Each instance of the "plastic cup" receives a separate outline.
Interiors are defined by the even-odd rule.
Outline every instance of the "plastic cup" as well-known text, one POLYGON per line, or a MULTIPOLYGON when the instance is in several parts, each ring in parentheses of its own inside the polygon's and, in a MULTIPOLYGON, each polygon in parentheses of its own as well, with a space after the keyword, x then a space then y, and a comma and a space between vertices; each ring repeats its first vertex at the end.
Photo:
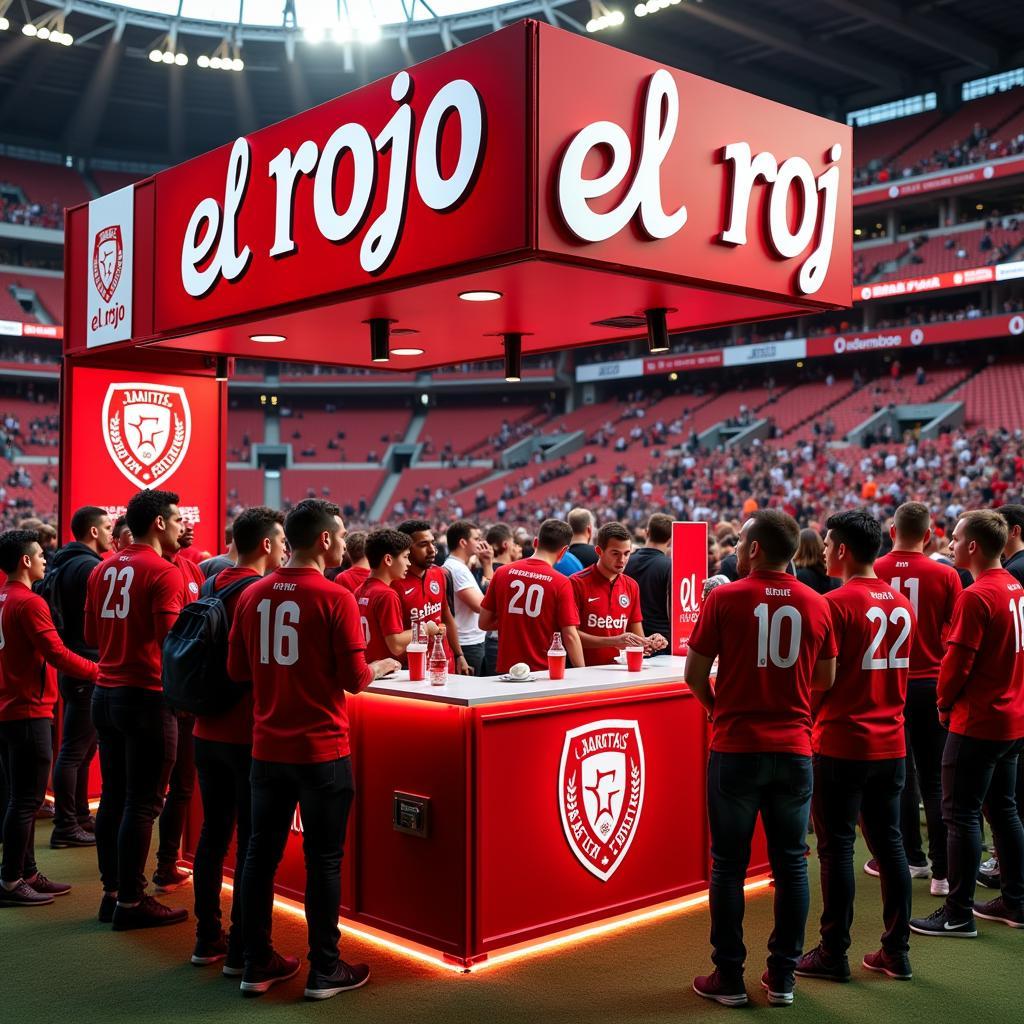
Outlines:
POLYGON ((637 673, 642 670, 644 651, 643 647, 637 646, 629 646, 625 648, 625 654, 627 671, 631 673, 637 673))
POLYGON ((549 678, 552 680, 563 680, 565 676, 566 660, 566 653, 564 650, 558 652, 548 651, 548 660, 549 678))
POLYGON ((427 648, 426 644, 418 643, 410 643, 407 649, 409 672, 410 681, 423 681, 426 677, 426 660, 427 648))

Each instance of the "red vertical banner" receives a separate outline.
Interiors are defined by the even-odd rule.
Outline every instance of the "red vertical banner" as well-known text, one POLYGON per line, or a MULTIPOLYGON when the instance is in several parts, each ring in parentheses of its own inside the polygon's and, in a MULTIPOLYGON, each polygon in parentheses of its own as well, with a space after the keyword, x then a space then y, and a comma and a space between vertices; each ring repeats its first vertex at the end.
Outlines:
POLYGON ((158 372, 136 365, 135 369, 116 369, 109 366, 79 365, 72 359, 66 362, 63 374, 63 430, 60 477, 62 541, 70 540, 69 521, 74 509, 87 504, 103 506, 113 515, 121 515, 131 496, 144 487, 178 492, 182 514, 194 524, 197 550, 221 551, 221 522, 224 514, 225 430, 224 386, 211 376, 158 372))
POLYGON ((708 575, 708 525, 703 522, 674 522, 672 534, 671 654, 685 656, 688 649, 688 641, 698 619, 703 602, 703 585, 708 575))

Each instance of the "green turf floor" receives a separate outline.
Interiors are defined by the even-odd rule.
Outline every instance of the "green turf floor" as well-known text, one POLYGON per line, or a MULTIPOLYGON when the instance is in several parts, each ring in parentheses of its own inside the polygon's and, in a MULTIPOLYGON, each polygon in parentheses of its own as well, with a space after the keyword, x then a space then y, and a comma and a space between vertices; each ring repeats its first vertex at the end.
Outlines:
MULTIPOLYGON (((222 977, 217 969, 191 967, 192 923, 152 932, 114 933, 95 919, 99 898, 93 850, 49 850, 49 823, 40 823, 37 839, 41 869, 52 878, 73 883, 76 889, 47 908, 0 909, 0 1023, 10 1024, 119 1024, 123 1022, 282 1022, 350 1020, 383 1024, 537 1022, 541 1024, 620 1024, 624 1022, 714 1021, 738 1013, 757 1018, 779 1013, 796 1022, 1006 1024, 1024 1023, 1024 931, 981 921, 977 940, 912 939, 913 982, 897 983, 854 966, 854 982, 844 985, 800 980, 793 1008, 769 1010, 758 985, 770 923, 771 893, 768 889, 748 897, 747 922, 749 1009, 734 1011, 703 1002, 689 990, 693 975, 708 970, 708 915, 705 907, 550 954, 497 967, 473 976, 451 974, 342 936, 343 957, 370 962, 373 972, 368 987, 318 1004, 302 1001, 303 973, 256 1001, 240 996, 237 982, 222 977)), ((879 882, 860 873, 851 961, 858 965, 863 952, 877 948, 880 927, 879 882)), ((283 953, 305 955, 303 922, 289 915, 275 915, 275 944, 283 953)), ((915 913, 928 913, 937 906, 924 881, 914 881, 915 913)), ((816 861, 812 860, 811 945, 820 904, 816 861)), ((190 886, 168 897, 170 904, 192 908, 190 886)))

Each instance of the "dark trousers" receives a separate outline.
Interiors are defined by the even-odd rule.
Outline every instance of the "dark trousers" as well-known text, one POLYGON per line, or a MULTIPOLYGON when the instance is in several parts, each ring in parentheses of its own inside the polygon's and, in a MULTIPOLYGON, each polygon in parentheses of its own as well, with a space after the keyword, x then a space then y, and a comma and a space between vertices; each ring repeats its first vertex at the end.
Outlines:
POLYGON ((950 732, 946 743, 942 765, 943 791, 943 812, 948 832, 948 855, 950 891, 947 901, 948 912, 954 920, 960 921, 973 912, 976 878, 981 856, 981 815, 983 810, 990 824, 999 861, 1002 893, 1005 903, 1012 908, 1024 907, 1024 832, 1015 799, 1018 763, 1024 740, 989 741, 965 736, 950 732))
POLYGON ((0 877, 5 882, 13 883, 22 878, 33 878, 37 872, 34 847, 35 815, 43 803, 52 760, 51 718, 40 718, 0 722, 0 753, 9 788, 8 801, 3 818, 3 855, 0 877))
POLYGON ((482 670, 479 674, 486 676, 497 675, 498 641, 498 637, 496 633, 488 633, 485 641, 484 648, 485 653, 482 670))
POLYGON ((133 687, 95 687, 92 704, 93 718, 98 734, 102 781, 101 799, 96 818, 96 846, 103 891, 118 894, 121 902, 132 903, 140 900, 146 887, 145 868, 151 844, 153 823, 161 809, 177 747, 177 724, 173 714, 164 706, 162 693, 133 687))
POLYGON ((251 830, 251 746, 226 743, 195 738, 195 759, 203 811, 203 822, 195 854, 193 881, 198 940, 215 941, 222 931, 220 902, 224 861, 237 823, 236 853, 234 871, 235 887, 232 898, 229 944, 232 951, 242 952, 241 905, 238 887, 245 861, 251 830))
POLYGON ((744 894, 743 889, 757 816, 761 815, 767 839, 769 858, 775 882, 774 927, 768 943, 768 970, 774 984, 790 981, 802 951, 809 901, 805 843, 812 787, 811 757, 780 753, 712 753, 708 762, 707 794, 712 846, 710 897, 712 959, 725 979, 732 981, 742 978, 746 954, 743 938, 744 894))
POLYGON ((908 687, 905 710, 905 729, 908 757, 907 781, 902 798, 901 820, 905 849, 909 862, 919 864, 924 861, 920 838, 920 817, 918 798, 924 803, 928 840, 928 858, 931 862, 933 876, 940 879, 947 878, 947 835, 942 813, 942 758, 947 732, 939 722, 936 704, 936 685, 934 681, 911 680, 908 687))
POLYGON ((814 787, 812 813, 820 863, 823 910, 821 918, 821 945, 830 958, 844 958, 851 943, 850 930, 853 922, 855 889, 854 850, 858 817, 879 865, 885 929, 881 939, 883 949, 891 955, 903 955, 909 951, 909 923, 911 911, 911 882, 900 829, 900 799, 905 779, 905 758, 870 761, 838 759, 819 755, 814 757, 814 787))
POLYGON ((474 676, 482 676, 485 659, 486 642, 473 645, 462 646, 462 652, 469 666, 473 671, 474 676))
POLYGON ((54 829, 68 829, 89 819, 89 770, 97 749, 97 738, 91 715, 92 683, 61 674, 59 676, 59 689, 64 708, 61 744, 53 767, 53 785, 55 801, 54 829))
POLYGON ((313 764, 286 764, 252 759, 252 831, 242 878, 242 917, 246 963, 265 964, 272 952, 271 933, 274 877, 288 838, 296 805, 300 808, 303 828, 303 849, 306 869, 305 910, 311 967, 321 973, 331 973, 337 966, 339 930, 337 926, 340 903, 340 868, 348 816, 354 797, 354 786, 350 757, 313 764))
POLYGON ((167 870, 177 865, 185 819, 194 793, 196 777, 196 767, 193 732, 195 721, 192 715, 178 715, 177 720, 177 734, 176 755, 159 821, 159 838, 157 854, 157 868, 167 870))

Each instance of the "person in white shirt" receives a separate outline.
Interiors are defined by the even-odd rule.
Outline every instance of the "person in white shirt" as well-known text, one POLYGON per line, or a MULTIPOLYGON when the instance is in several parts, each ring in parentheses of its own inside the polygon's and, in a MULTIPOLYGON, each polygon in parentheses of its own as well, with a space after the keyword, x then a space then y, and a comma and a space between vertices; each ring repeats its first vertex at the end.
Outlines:
POLYGON ((475 556, 480 566, 485 588, 493 574, 493 555, 490 547, 483 538, 481 529, 474 523, 467 520, 458 520, 448 527, 446 538, 449 554, 443 566, 451 574, 455 595, 454 616, 460 648, 474 675, 480 675, 484 663, 486 634, 479 626, 479 612, 484 593, 469 567, 470 560, 475 556))

